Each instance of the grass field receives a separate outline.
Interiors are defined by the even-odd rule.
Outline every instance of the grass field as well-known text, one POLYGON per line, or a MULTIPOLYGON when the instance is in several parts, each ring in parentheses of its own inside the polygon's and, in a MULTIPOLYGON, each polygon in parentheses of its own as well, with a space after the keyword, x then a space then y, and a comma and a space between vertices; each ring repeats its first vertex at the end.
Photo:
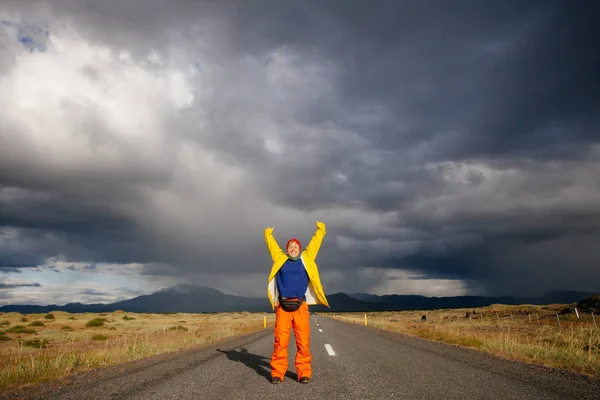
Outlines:
POLYGON ((264 316, 267 316, 267 326, 274 326, 274 314, 246 313, 188 314, 139 314, 118 311, 105 314, 71 314, 63 312, 53 312, 49 314, 38 314, 0 313, 0 393, 25 385, 59 378, 66 375, 182 349, 207 346, 222 338, 251 333, 263 329, 264 316))
MULTIPOLYGON (((436 341, 472 348, 510 359, 570 370, 600 378, 600 318, 596 317, 596 328, 591 314, 580 314, 580 319, 574 314, 558 315, 567 306, 563 305, 535 306, 527 305, 515 306, 493 305, 489 307, 465 309, 366 313, 366 322, 368 326, 389 330, 436 341), (426 320, 422 320, 422 316, 426 316, 426 320)), ((329 317, 358 324, 365 324, 365 313, 321 313, 329 317)))

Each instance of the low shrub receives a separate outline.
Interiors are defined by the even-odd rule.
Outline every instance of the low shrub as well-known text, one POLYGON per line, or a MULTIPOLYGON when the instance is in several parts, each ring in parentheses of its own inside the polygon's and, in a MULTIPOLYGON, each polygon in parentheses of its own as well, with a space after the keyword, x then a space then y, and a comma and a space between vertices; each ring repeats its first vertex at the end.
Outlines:
POLYGON ((130 320, 135 320, 135 318, 134 317, 130 317, 126 315, 123 317, 123 320, 129 321, 130 320))
POLYGON ((21 343, 25 346, 37 348, 41 348, 46 347, 49 343, 50 342, 46 339, 41 339, 43 340, 37 339, 28 339, 30 340, 25 340, 21 343))
POLYGON ((179 325, 177 326, 173 326, 167 329, 170 330, 175 330, 188 331, 188 328, 187 328, 183 326, 179 325))
POLYGON ((99 334, 97 334, 91 337, 92 340, 99 340, 104 341, 102 340, 106 340, 109 338, 105 335, 99 334))
POLYGON ((104 324, 105 319, 101 318, 95 318, 87 322, 86 326, 91 327, 96 327, 103 326, 104 324))
POLYGON ((50 320, 54 320, 55 318, 53 314, 49 313, 45 315, 44 318, 50 320))
POLYGON ((30 323, 29 326, 44 326, 43 322, 39 321, 34 321, 30 323))
POLYGON ((61 329, 63 331, 73 331, 73 328, 69 326, 62 326, 61 329))
POLYGON ((6 330, 7 333, 23 333, 30 334, 35 333, 35 330, 27 328, 24 326, 20 325, 16 325, 6 330))
POLYGON ((596 314, 600 313, 600 293, 586 298, 578 302, 576 306, 581 310, 588 313, 596 313, 596 314))

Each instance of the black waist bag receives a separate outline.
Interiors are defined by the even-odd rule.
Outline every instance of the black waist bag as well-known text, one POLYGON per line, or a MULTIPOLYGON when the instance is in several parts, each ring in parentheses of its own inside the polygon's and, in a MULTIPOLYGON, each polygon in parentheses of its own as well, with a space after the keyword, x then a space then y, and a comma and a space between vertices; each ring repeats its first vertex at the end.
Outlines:
POLYGON ((304 300, 302 299, 286 299, 280 298, 279 301, 281 307, 284 311, 291 312, 295 311, 300 307, 304 300))

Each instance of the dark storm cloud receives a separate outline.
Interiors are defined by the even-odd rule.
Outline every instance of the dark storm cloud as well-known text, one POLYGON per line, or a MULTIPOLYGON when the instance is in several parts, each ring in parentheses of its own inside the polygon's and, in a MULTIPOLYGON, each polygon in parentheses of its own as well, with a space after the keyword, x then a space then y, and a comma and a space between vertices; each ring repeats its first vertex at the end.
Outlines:
POLYGON ((118 186, 116 185, 104 192, 97 187, 87 191, 76 188, 79 183, 73 182, 74 187, 67 190, 58 187, 30 190, 24 190, 13 187, 3 189, 0 196, 2 206, 0 210, 0 226, 11 227, 28 239, 19 245, 26 245, 24 249, 12 249, 10 244, 5 244, 0 255, 0 267, 15 265, 33 266, 38 265, 46 259, 59 254, 70 254, 78 260, 92 261, 98 258, 107 262, 128 262, 133 256, 143 262, 148 260, 141 249, 141 245, 135 236, 133 223, 127 216, 117 214, 110 206, 118 202, 118 195, 110 195, 118 186))
POLYGON ((429 177, 421 173, 407 171, 406 167, 419 162, 492 156, 496 158, 528 157, 557 159, 577 157, 588 151, 589 144, 597 141, 597 117, 593 110, 598 109, 598 52, 591 51, 597 32, 595 5, 591 3, 575 8, 556 2, 440 4, 436 7, 395 3, 379 7, 356 5, 346 8, 303 6, 272 10, 262 16, 240 12, 237 26, 246 27, 244 18, 256 17, 260 23, 235 37, 241 50, 247 46, 257 51, 279 45, 297 45, 308 54, 319 54, 336 66, 335 80, 337 92, 332 96, 294 108, 294 117, 314 126, 329 124, 356 134, 364 140, 348 141, 348 135, 330 138, 321 133, 316 137, 307 132, 282 133, 289 141, 304 140, 315 145, 308 163, 304 152, 289 154, 260 182, 276 202, 306 209, 343 204, 360 204, 366 208, 395 209, 436 187, 424 187, 429 177), (352 185, 342 185, 331 176, 334 171, 344 172, 352 185), (378 161, 375 165, 365 162, 364 157, 370 150, 378 161), (409 184, 403 188, 390 188, 388 184, 393 181, 409 184), (370 190, 362 190, 366 183, 370 190))
POLYGON ((558 7, 540 15, 539 20, 526 29, 507 53, 504 61, 498 65, 496 78, 489 89, 492 101, 485 105, 478 124, 474 124, 469 141, 476 148, 466 145, 467 149, 479 153, 500 155, 510 153, 558 158, 567 157, 585 150, 585 144, 598 141, 597 127, 600 120, 597 111, 600 107, 600 83, 597 72, 600 68, 600 57, 596 38, 600 35, 598 24, 600 8, 596 2, 585 7, 558 7), (474 136, 477 131, 483 135, 474 136))
MULTIPOLYGON (((476 280, 482 292, 498 293, 539 291, 559 287, 594 290, 595 247, 600 225, 598 162, 600 92, 598 6, 595 2, 513 1, 367 2, 190 2, 54 2, 6 3, 32 19, 58 21, 92 43, 107 46, 116 54, 126 50, 146 71, 160 68, 148 62, 149 51, 181 65, 195 65, 201 73, 194 81, 197 97, 207 85, 210 95, 187 110, 178 110, 164 116, 165 149, 149 158, 142 155, 144 140, 117 140, 111 124, 98 109, 74 99, 62 106, 93 149, 116 148, 121 165, 94 167, 92 161, 65 168, 39 157, 20 133, 23 127, 0 121, 0 134, 15 151, 0 154, 0 267, 36 265, 58 254, 86 262, 137 262, 150 264, 141 274, 171 276, 192 271, 263 272, 269 257, 252 259, 247 266, 229 262, 265 252, 261 228, 276 223, 280 244, 296 229, 310 239, 312 219, 325 217, 329 233, 318 261, 330 270, 350 271, 361 266, 411 270, 419 277, 476 280), (195 145, 202 149, 191 158, 207 160, 194 170, 181 154, 195 145), (244 178, 224 178, 218 173, 227 168, 240 168, 244 178), (569 272, 574 261, 579 264, 578 278, 569 272), (251 209, 263 200, 265 209, 251 209)), ((103 82, 102 65, 88 65, 79 70, 91 82, 103 82)), ((0 55, 14 53, 16 44, 0 31, 0 55)), ((0 74, 10 70, 10 62, 0 60, 0 74)))
POLYGON ((89 295, 98 296, 109 296, 110 294, 106 292, 98 291, 94 289, 91 289, 87 288, 89 289, 85 289, 79 292, 79 294, 89 295))
POLYGON ((0 289, 11 289, 23 287, 40 287, 42 286, 38 283, 8 283, 0 282, 0 289))
MULTIPOLYGON (((370 146, 403 151, 443 135, 457 140, 448 140, 445 148, 432 148, 431 159, 526 152, 539 152, 551 148, 555 154, 565 142, 571 127, 584 139, 596 133, 585 123, 598 122, 591 111, 598 108, 598 52, 592 51, 597 32, 598 6, 590 2, 571 7, 562 2, 463 2, 421 3, 381 2, 376 6, 360 2, 343 8, 339 2, 325 2, 319 5, 307 3, 290 7, 276 7, 263 15, 256 9, 235 14, 243 33, 235 36, 239 49, 249 48, 258 51, 282 45, 293 45, 331 59, 337 67, 341 103, 329 98, 307 105, 308 109, 297 110, 295 115, 313 123, 331 122, 368 134, 370 146), (387 111, 377 126, 361 127, 348 121, 349 115, 359 106, 383 103, 387 111), (256 18, 257 24, 246 32, 249 18, 256 18)), ((570 139, 566 150, 574 150, 570 139)))

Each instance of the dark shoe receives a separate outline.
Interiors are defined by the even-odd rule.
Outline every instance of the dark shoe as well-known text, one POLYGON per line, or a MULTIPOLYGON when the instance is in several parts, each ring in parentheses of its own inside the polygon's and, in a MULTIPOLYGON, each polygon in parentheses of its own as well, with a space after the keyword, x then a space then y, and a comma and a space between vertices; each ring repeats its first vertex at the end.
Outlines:
POLYGON ((308 377, 303 377, 298 381, 303 384, 308 384, 310 380, 310 378, 308 377))
POLYGON ((274 384, 278 384, 282 382, 282 379, 278 377, 272 377, 271 379, 271 383, 274 384))

